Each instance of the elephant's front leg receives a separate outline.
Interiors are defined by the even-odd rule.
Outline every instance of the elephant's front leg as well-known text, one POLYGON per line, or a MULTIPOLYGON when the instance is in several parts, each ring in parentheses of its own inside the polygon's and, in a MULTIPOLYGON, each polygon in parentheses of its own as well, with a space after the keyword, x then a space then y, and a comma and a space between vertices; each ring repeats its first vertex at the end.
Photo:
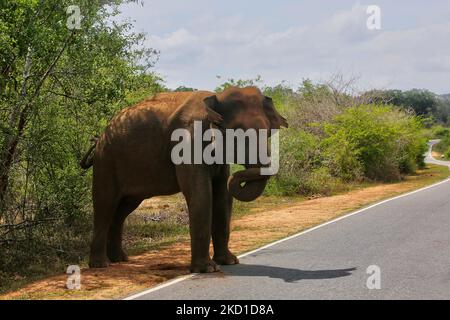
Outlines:
POLYGON ((189 223, 191 243, 191 264, 190 271, 204 273, 219 271, 219 267, 210 257, 209 250, 211 239, 212 200, 212 192, 211 179, 207 170, 205 170, 198 166, 188 165, 181 165, 177 167, 177 176, 180 188, 186 199, 189 212, 189 223))
POLYGON ((212 225, 212 236, 214 248, 214 255, 213 259, 217 264, 225 265, 238 264, 239 262, 238 258, 230 252, 228 246, 230 234, 230 227, 232 208, 232 198, 228 191, 226 186, 228 178, 228 174, 229 168, 225 168, 225 174, 213 180, 213 202, 212 225))

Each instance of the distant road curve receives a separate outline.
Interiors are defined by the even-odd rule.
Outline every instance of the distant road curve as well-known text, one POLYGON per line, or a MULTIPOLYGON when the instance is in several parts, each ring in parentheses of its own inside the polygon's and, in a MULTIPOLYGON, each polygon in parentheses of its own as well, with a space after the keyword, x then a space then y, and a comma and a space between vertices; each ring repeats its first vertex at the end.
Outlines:
POLYGON ((446 161, 435 159, 432 155, 432 147, 440 141, 439 139, 434 139, 436 140, 430 140, 428 144, 429 146, 428 152, 427 152, 425 160, 426 163, 441 165, 450 167, 450 161, 446 161))

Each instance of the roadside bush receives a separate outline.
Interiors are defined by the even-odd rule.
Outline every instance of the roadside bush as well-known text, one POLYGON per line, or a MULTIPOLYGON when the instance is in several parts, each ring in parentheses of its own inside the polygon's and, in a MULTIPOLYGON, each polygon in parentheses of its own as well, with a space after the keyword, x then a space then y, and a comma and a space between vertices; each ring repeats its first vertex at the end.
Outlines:
POLYGON ((343 182, 334 174, 333 169, 325 163, 321 142, 325 135, 322 125, 330 121, 345 109, 345 104, 350 103, 350 95, 340 93, 336 88, 346 88, 342 83, 331 82, 327 84, 316 84, 305 78, 296 92, 284 83, 271 87, 265 87, 264 93, 272 97, 278 110, 288 119, 289 128, 280 131, 280 170, 278 175, 270 181, 266 189, 266 194, 285 195, 291 195, 295 194, 310 195, 318 194, 328 195, 343 187, 343 182))
POLYGON ((421 133, 422 126, 420 120, 416 117, 399 110, 392 106, 382 105, 362 105, 348 108, 331 123, 325 125, 325 131, 328 136, 323 142, 328 161, 333 164, 334 172, 343 179, 347 180, 356 178, 355 172, 351 171, 351 166, 355 165, 356 172, 362 169, 364 176, 372 180, 389 181, 399 180, 402 174, 411 173, 423 164, 423 155, 426 150, 426 142, 421 133))
POLYGON ((320 156, 319 143, 319 139, 315 136, 302 130, 295 128, 289 128, 281 132, 280 141, 280 169, 278 175, 269 181, 266 193, 278 195, 288 195, 300 193, 308 193, 307 190, 311 189, 310 176, 312 171, 319 167, 318 157, 320 156))
POLYGON ((327 167, 332 175, 341 179, 345 182, 356 181, 361 181, 364 175, 364 170, 362 162, 359 159, 359 150, 349 140, 341 139, 337 144, 334 138, 322 140, 322 150, 324 158, 323 165, 327 167))
POLYGON ((448 128, 441 126, 436 126, 432 128, 432 138, 439 139, 445 138, 450 136, 450 128, 448 128))
POLYGON ((331 195, 336 192, 343 189, 343 182, 339 179, 331 174, 328 167, 322 166, 315 169, 309 174, 305 180, 301 185, 298 191, 302 194, 309 195, 320 195, 327 196, 331 195))
POLYGON ((304 80, 295 95, 291 96, 288 102, 286 103, 288 107, 283 108, 287 114, 290 126, 302 129, 307 132, 320 137, 324 135, 323 128, 323 123, 329 122, 337 115, 341 113, 345 106, 339 104, 343 101, 347 101, 347 97, 343 96, 341 97, 336 93, 333 94, 332 90, 325 84, 314 84, 308 80, 304 80))
POLYGON ((382 104, 360 104, 362 100, 340 92, 334 88, 340 85, 315 84, 305 79, 297 92, 282 85, 265 88, 265 93, 275 97, 276 106, 288 118, 289 128, 280 131, 280 169, 278 175, 271 179, 266 190, 266 194, 277 195, 290 195, 294 194, 311 195, 327 195, 344 190, 353 182, 360 182, 366 179, 378 181, 393 181, 401 179, 404 174, 412 173, 418 168, 424 165, 424 154, 426 150, 426 140, 421 119, 399 107, 382 104))
POLYGON ((434 150, 440 152, 446 159, 450 159, 450 131, 448 128, 447 131, 443 134, 437 137, 441 139, 441 141, 434 146, 434 150))
POLYGON ((450 147, 449 147, 444 154, 445 157, 449 159, 450 157, 450 147))

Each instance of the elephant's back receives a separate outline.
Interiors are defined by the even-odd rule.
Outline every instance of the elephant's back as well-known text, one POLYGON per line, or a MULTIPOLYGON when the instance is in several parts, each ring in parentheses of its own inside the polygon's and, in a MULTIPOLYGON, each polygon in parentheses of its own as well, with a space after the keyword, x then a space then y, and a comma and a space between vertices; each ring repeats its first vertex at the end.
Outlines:
POLYGON ((182 92, 178 93, 159 93, 132 106, 122 109, 110 122, 105 131, 105 135, 114 140, 121 137, 129 139, 131 135, 137 134, 150 133, 153 131, 163 130, 170 115, 192 95, 192 92, 182 92))
POLYGON ((160 93, 133 106, 125 108, 118 113, 110 122, 98 141, 96 149, 96 160, 98 165, 104 166, 112 161, 118 166, 128 165, 132 166, 139 167, 140 163, 136 163, 136 159, 149 159, 157 157, 161 158, 169 156, 168 150, 170 146, 170 134, 168 131, 168 119, 176 110, 195 94, 195 92, 179 92, 177 93, 160 93))
POLYGON ((168 92, 166 93, 159 93, 134 105, 123 109, 114 117, 110 124, 112 126, 125 122, 133 120, 138 122, 141 120, 148 120, 152 121, 153 119, 163 121, 167 119, 175 110, 193 95, 193 92, 168 92))
POLYGON ((188 106, 197 105, 197 100, 208 94, 206 91, 195 91, 193 92, 180 92, 160 93, 133 106, 121 110, 111 121, 100 138, 97 148, 98 153, 108 150, 113 153, 122 152, 117 149, 123 149, 133 151, 139 153, 147 151, 151 147, 154 152, 162 152, 169 147, 170 140, 169 123, 172 115, 176 115, 183 106, 188 106))
POLYGON ((181 105, 195 94, 195 92, 162 92, 164 93, 159 93, 129 108, 131 110, 135 110, 139 112, 153 111, 159 113, 168 117, 172 113, 181 105))
POLYGON ((198 105, 198 100, 202 99, 206 96, 212 94, 211 92, 203 91, 195 91, 191 92, 171 92, 159 93, 149 98, 142 101, 134 106, 128 107, 120 111, 111 121, 107 129, 112 132, 124 132, 148 130, 148 129, 161 127, 165 128, 170 117, 178 112, 187 105, 198 105))

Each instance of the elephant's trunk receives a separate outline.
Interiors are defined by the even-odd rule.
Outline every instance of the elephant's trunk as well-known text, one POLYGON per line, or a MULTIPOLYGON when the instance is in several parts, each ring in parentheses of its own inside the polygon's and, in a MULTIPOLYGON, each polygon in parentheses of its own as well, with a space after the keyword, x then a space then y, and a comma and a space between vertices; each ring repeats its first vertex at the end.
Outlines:
POLYGON ((227 183, 228 190, 233 197, 241 201, 247 202, 252 201, 259 197, 263 192, 268 180, 271 177, 267 175, 261 175, 261 168, 250 168, 245 170, 239 171, 233 174, 228 180, 228 185, 227 183))

